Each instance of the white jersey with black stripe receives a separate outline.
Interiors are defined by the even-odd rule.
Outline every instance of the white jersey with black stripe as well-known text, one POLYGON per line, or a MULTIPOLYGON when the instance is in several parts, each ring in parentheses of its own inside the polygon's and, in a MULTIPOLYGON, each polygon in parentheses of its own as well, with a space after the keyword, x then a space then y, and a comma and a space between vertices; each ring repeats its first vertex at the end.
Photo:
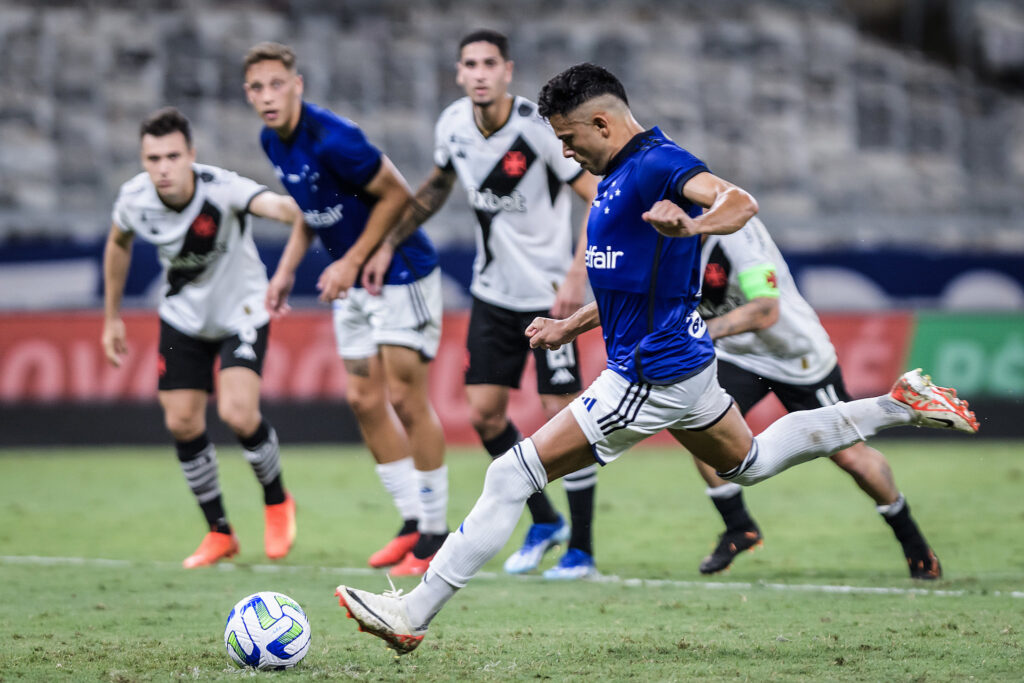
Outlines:
POLYGON ((442 112, 436 125, 434 161, 439 168, 453 169, 467 192, 470 206, 478 220, 477 247, 471 291, 478 299, 514 311, 547 310, 553 304, 556 293, 572 263, 571 193, 567 187, 582 172, 578 164, 562 155, 562 145, 547 122, 538 114, 535 103, 521 97, 514 97, 510 117, 504 126, 485 138, 474 121, 472 101, 467 97, 456 101, 442 112))
POLYGON ((774 277, 774 285, 779 295, 779 316, 776 323, 765 329, 727 336, 714 340, 717 357, 766 378, 794 384, 812 383, 825 377, 837 363, 835 350, 816 313, 799 292, 787 265, 765 226, 758 218, 752 218, 740 231, 727 235, 708 235, 702 247, 702 291, 699 312, 706 320, 722 315, 749 302, 740 285, 740 273, 770 265, 769 277, 774 277))
POLYGON ((266 269, 257 252, 247 211, 250 201, 268 188, 254 181, 218 167, 194 164, 195 192, 189 204, 179 211, 164 205, 147 173, 141 173, 122 185, 112 213, 113 222, 121 231, 130 232, 156 246, 160 262, 164 269, 159 314, 164 321, 184 333, 202 339, 215 340, 261 327, 270 320, 263 301, 267 286, 266 269))

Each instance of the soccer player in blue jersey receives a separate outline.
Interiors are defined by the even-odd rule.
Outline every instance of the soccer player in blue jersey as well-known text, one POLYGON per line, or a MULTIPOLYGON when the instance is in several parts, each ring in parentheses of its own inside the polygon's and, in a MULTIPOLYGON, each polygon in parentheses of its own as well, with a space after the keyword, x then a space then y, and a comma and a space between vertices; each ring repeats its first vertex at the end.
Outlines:
MULTIPOLYGON (((583 387, 575 344, 557 350, 531 349, 523 332, 537 315, 565 318, 583 305, 586 283, 584 261, 585 235, 573 253, 569 187, 589 205, 596 194, 597 179, 561 154, 561 144, 531 101, 507 91, 514 71, 507 36, 485 29, 471 32, 460 40, 455 78, 466 94, 442 111, 435 129, 435 167, 414 194, 414 201, 384 243, 399 242, 442 208, 458 178, 465 188, 479 226, 471 292, 473 299, 466 345, 465 386, 471 421, 490 457, 499 457, 523 438, 508 414, 510 390, 518 387, 528 355, 533 354, 537 387, 545 417, 553 417, 576 397, 583 387)), ((526 500, 532 519, 522 546, 504 562, 507 573, 525 573, 537 568, 548 549, 567 542, 566 551, 556 565, 543 572, 546 579, 579 579, 597 574, 591 532, 598 465, 594 464, 564 477, 572 529, 542 491, 526 500)), ((364 274, 374 269, 376 257, 364 269, 364 274)))
POLYGON ((446 516, 448 489, 442 428, 427 395, 428 362, 438 351, 442 310, 440 273, 436 251, 420 228, 386 254, 391 263, 378 282, 368 282, 359 273, 411 199, 411 191, 401 174, 353 122, 303 100, 303 78, 297 71, 295 54, 288 46, 263 42, 250 49, 244 60, 247 99, 264 122, 260 141, 280 180, 302 209, 306 224, 294 227, 267 292, 266 303, 272 315, 284 315, 297 268, 316 235, 334 260, 317 281, 321 300, 331 303, 338 350, 347 371, 347 399, 358 420, 365 442, 376 460, 378 475, 405 521, 397 536, 369 559, 372 567, 392 566, 395 575, 421 575, 447 534, 446 516))
POLYGON ((341 585, 336 591, 341 603, 364 631, 377 635, 400 654, 416 649, 434 616, 510 538, 528 497, 554 479, 593 463, 608 464, 645 437, 667 429, 680 444, 727 480, 750 486, 797 464, 849 447, 886 428, 911 424, 976 432, 978 421, 952 390, 934 386, 920 371, 905 372, 888 395, 787 414, 755 438, 731 398, 718 384, 713 344, 699 315, 701 234, 728 234, 739 230, 757 211, 757 203, 746 191, 716 176, 698 159, 668 139, 658 128, 644 129, 632 115, 622 84, 603 67, 582 63, 549 80, 539 96, 539 108, 563 143, 565 154, 602 179, 589 216, 587 269, 596 300, 565 320, 539 318, 526 330, 533 346, 552 349, 601 324, 608 354, 607 369, 570 405, 531 436, 491 463, 477 504, 436 555, 419 585, 406 596, 392 590, 379 595, 341 585))

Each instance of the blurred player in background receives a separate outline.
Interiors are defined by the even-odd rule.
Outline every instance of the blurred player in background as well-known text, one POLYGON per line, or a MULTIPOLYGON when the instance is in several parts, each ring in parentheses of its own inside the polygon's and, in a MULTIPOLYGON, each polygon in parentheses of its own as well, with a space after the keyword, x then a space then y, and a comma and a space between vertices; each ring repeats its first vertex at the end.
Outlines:
MULTIPOLYGON (((700 312, 716 345, 719 383, 731 395, 744 415, 769 393, 774 393, 788 411, 804 410, 850 401, 833 346, 814 311, 800 294, 782 256, 760 219, 752 218, 742 230, 729 235, 703 236, 702 257, 703 282, 700 312)), ((913 579, 935 579, 941 577, 941 565, 915 522, 884 455, 862 441, 830 456, 875 502, 882 517, 890 525, 903 550, 913 579)), ((761 532, 745 506, 741 486, 718 477, 712 468, 694 457, 695 464, 708 485, 707 493, 727 526, 713 552, 699 565, 700 573, 710 574, 725 570, 737 554, 761 543, 761 532)))
MULTIPOLYGON (((478 30, 460 40, 456 81, 467 94, 444 110, 436 124, 434 170, 417 191, 409 211, 384 242, 388 251, 444 206, 458 177, 465 188, 479 225, 471 291, 473 298, 467 339, 468 365, 464 376, 473 425, 492 459, 502 455, 523 438, 507 413, 510 389, 517 388, 531 349, 523 331, 536 316, 568 317, 582 305, 586 287, 585 228, 573 259, 570 186, 589 206, 596 192, 597 179, 561 154, 561 145, 545 120, 537 115, 535 103, 507 92, 514 71, 506 36, 494 31, 478 30)), ((543 576, 554 579, 580 579, 596 572, 592 542, 592 521, 597 469, 596 463, 564 478, 572 525, 568 525, 542 491, 527 500, 533 522, 520 549, 504 562, 507 573, 524 573, 536 569, 547 549, 569 540, 566 554, 543 576)), ((575 342, 556 350, 533 349, 538 389, 544 414, 550 419, 573 400, 582 387, 575 342)), ((364 271, 368 289, 379 276, 370 265, 364 271)), ((381 268, 386 267, 388 252, 381 248, 381 268)))
POLYGON ((596 301, 562 321, 538 317, 527 330, 532 345, 552 349, 601 324, 609 358, 606 370, 566 409, 489 466, 480 498, 457 530, 448 537, 419 584, 406 596, 397 591, 376 594, 340 585, 336 591, 341 603, 364 631, 383 639, 400 654, 415 650, 438 611, 502 548, 516 526, 527 498, 552 480, 594 463, 610 463, 644 438, 667 429, 673 437, 727 480, 750 486, 803 462, 842 450, 886 428, 912 424, 976 432, 977 419, 951 390, 934 386, 918 370, 903 374, 888 395, 786 414, 755 438, 731 398, 718 384, 714 346, 699 314, 700 234, 729 234, 742 228, 758 210, 755 200, 742 189, 710 173, 705 165, 654 128, 645 131, 631 114, 622 84, 607 69, 584 63, 553 77, 541 91, 538 111, 549 120, 569 156, 602 179, 588 219, 588 242, 600 248, 588 252, 587 267, 596 301))
POLYGON ((195 552, 183 561, 186 569, 211 564, 236 554, 240 548, 226 515, 219 484, 216 451, 207 435, 205 413, 209 394, 214 390, 213 371, 218 358, 217 406, 220 419, 235 433, 264 490, 266 555, 274 560, 287 555, 296 533, 295 502, 283 487, 277 433, 259 411, 260 374, 267 346, 269 316, 263 305, 267 284, 266 270, 256 250, 248 213, 301 226, 302 217, 294 201, 234 172, 196 163, 189 120, 173 107, 153 113, 140 125, 142 172, 121 186, 113 211, 113 222, 104 253, 105 317, 101 341, 108 360, 117 367, 126 349, 126 329, 119 312, 131 259, 131 245, 134 235, 156 246, 165 274, 159 307, 160 328, 158 396, 184 475, 211 529, 195 552))
POLYGON ((436 355, 440 340, 442 312, 441 278, 436 251, 424 232, 417 228, 395 249, 373 293, 360 285, 360 270, 407 206, 412 195, 402 175, 353 122, 303 100, 303 77, 297 72, 295 54, 288 46, 263 42, 250 49, 244 60, 246 98, 265 124, 260 141, 281 182, 302 208, 306 223, 294 227, 267 291, 266 305, 274 317, 286 313, 296 270, 317 234, 334 261, 322 272, 318 284, 322 301, 331 303, 337 344, 347 372, 347 399, 358 420, 363 437, 377 463, 377 472, 404 521, 396 537, 368 559, 372 567, 392 566, 392 575, 421 574, 447 534, 448 483, 442 428, 427 395, 428 362, 436 355))

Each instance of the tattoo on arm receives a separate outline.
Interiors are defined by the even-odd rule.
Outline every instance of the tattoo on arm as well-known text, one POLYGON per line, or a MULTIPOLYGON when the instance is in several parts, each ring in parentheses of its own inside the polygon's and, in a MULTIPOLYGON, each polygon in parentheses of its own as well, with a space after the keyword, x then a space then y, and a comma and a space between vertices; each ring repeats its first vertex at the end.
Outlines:
POLYGON ((413 200, 413 209, 417 221, 423 222, 430 218, 446 201, 451 191, 454 180, 453 174, 446 172, 434 174, 426 184, 418 190, 413 200))
POLYGON ((358 377, 367 378, 370 376, 370 361, 366 358, 362 358, 360 359, 343 359, 344 365, 347 373, 358 377))
POLYGON ((392 246, 397 246, 413 233, 418 226, 425 222, 439 210, 446 200, 450 193, 455 179, 453 173, 445 171, 439 173, 435 172, 423 186, 419 188, 409 203, 409 209, 389 236, 389 241, 392 246))

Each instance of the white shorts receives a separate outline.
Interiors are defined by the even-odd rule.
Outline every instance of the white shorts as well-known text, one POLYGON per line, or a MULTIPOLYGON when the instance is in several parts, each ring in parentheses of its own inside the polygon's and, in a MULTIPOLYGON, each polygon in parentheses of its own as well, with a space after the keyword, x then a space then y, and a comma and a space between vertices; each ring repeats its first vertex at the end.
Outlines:
POLYGON ((338 355, 345 359, 358 359, 376 356, 380 345, 392 345, 410 348, 420 352, 424 357, 431 359, 436 355, 440 342, 443 310, 440 268, 435 268, 430 274, 411 283, 398 285, 385 285, 380 296, 371 296, 364 288, 352 288, 345 299, 336 299, 333 303, 333 321, 338 355))
POLYGON ((713 362, 697 374, 677 383, 663 386, 644 383, 633 383, 608 368, 578 397, 570 403, 570 410, 593 448, 595 459, 602 464, 610 463, 638 442, 665 429, 701 430, 711 426, 724 416, 732 404, 732 399, 717 382, 717 364, 713 362))

